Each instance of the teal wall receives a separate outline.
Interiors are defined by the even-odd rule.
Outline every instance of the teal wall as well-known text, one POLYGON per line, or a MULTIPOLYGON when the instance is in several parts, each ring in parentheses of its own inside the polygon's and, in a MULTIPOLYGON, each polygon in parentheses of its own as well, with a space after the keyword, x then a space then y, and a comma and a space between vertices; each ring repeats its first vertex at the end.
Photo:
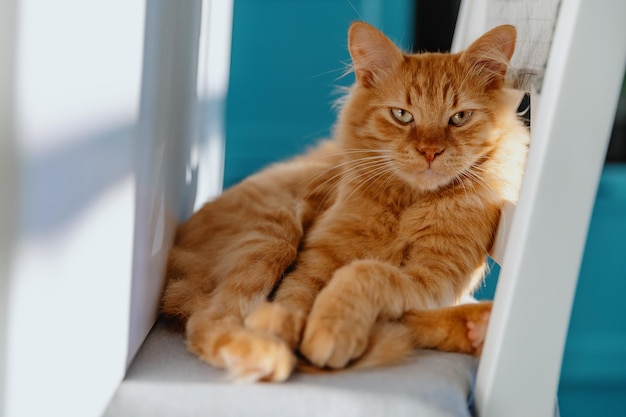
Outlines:
POLYGON ((321 138, 328 137, 335 118, 331 105, 339 96, 335 92, 337 86, 353 84, 353 74, 342 77, 350 60, 347 48, 347 30, 352 21, 363 19, 385 31, 390 38, 407 48, 411 46, 413 13, 410 0, 385 1, 381 0, 236 0, 234 12, 230 88, 227 104, 226 147, 224 185, 228 187, 267 164, 301 151, 321 138))
MULTIPOLYGON (((227 107, 227 135, 224 184, 227 188, 261 167, 301 151, 320 138, 328 136, 336 115, 330 105, 338 96, 332 93, 336 86, 352 84, 352 75, 341 78, 349 59, 347 48, 347 30, 351 21, 363 19, 375 25, 406 49, 411 48, 413 12, 411 0, 350 0, 235 0, 230 88, 227 107)), ((626 239, 626 165, 612 165, 605 168, 599 189, 582 266, 565 352, 559 395, 562 417, 593 416, 626 416, 626 400, 626 239)), ((491 298, 494 292, 498 269, 497 264, 478 294, 479 298, 491 298)))
POLYGON ((604 169, 599 186, 582 263, 564 356, 559 393, 562 417, 609 416, 626 416, 626 181, 626 164, 608 164, 604 169))

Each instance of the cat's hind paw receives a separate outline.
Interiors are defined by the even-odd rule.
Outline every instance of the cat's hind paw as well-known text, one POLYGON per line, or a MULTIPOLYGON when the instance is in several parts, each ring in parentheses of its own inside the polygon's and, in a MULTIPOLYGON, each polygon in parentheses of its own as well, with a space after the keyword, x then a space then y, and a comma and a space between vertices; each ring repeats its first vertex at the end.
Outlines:
POLYGON ((482 352, 491 313, 490 309, 482 312, 475 317, 468 319, 466 323, 467 331, 467 337, 473 349, 474 355, 479 356, 482 352))

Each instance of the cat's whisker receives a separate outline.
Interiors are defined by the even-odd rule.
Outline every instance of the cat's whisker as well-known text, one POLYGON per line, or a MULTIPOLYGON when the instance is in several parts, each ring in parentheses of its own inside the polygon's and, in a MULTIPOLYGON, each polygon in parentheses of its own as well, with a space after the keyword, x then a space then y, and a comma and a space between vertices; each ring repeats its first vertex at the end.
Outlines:
POLYGON ((384 175, 388 175, 389 180, 389 174, 393 173, 392 172, 392 165, 391 161, 387 161, 386 163, 381 165, 380 167, 376 169, 371 171, 369 178, 364 178, 362 182, 361 187, 366 183, 368 184, 366 188, 362 191, 365 192, 372 186, 375 185, 381 185, 380 178, 384 176, 384 175))
MULTIPOLYGON (((354 163, 354 160, 349 160, 336 165, 331 166, 318 174, 307 183, 303 189, 306 190, 312 184, 320 178, 324 176, 333 170, 338 169, 345 165, 354 163)), ((346 152, 339 152, 323 156, 322 158, 342 155, 346 152)), ((312 192, 317 191, 317 188, 325 184, 325 182, 316 187, 312 192)), ((338 172, 340 173, 334 176, 339 176, 342 172, 338 172)), ((350 152, 360 152, 355 150, 350 152)), ((374 158, 376 157, 371 157, 374 158)))
MULTIPOLYGON (((344 162, 333 166, 319 174, 304 187, 305 191, 318 179, 322 176, 327 174, 333 170, 338 169, 337 173, 328 179, 319 184, 312 190, 307 193, 309 196, 328 186, 336 186, 340 185, 347 180, 346 176, 351 175, 356 171, 358 172, 370 170, 375 168, 379 165, 387 162, 388 158, 381 156, 370 156, 344 162), (336 180, 335 184, 331 183, 336 180)), ((328 198, 331 193, 327 193, 322 203, 326 204, 328 198)))
POLYGON ((466 187, 462 177, 462 173, 459 173, 455 175, 453 179, 453 183, 458 183, 463 189, 465 196, 465 200, 468 201, 469 201, 469 195, 466 187))
POLYGON ((314 79, 328 75, 337 73, 341 73, 341 75, 337 78, 335 79, 337 80, 345 76, 345 67, 343 68, 336 68, 325 71, 320 72, 309 77, 308 79, 310 80, 314 79))
POLYGON ((309 140, 318 138, 321 136, 325 136, 328 134, 329 130, 328 128, 323 128, 325 129, 319 129, 315 131, 312 131, 307 133, 302 136, 303 139, 309 141, 309 140))
POLYGON ((357 172, 366 171, 388 162, 389 159, 386 157, 366 157, 364 158, 356 159, 348 162, 350 163, 341 164, 343 168, 343 173, 348 175, 352 172, 357 172))
POLYGON ((378 192, 382 193, 386 193, 387 189, 391 186, 392 181, 397 177, 397 169, 393 166, 391 166, 387 178, 383 183, 379 183, 378 188, 378 192))
POLYGON ((316 186, 312 191, 308 189, 319 179, 323 177, 331 172, 336 169, 335 165, 324 170, 312 179, 303 187, 301 193, 300 191, 299 197, 308 197, 316 193, 325 186, 332 182, 333 180, 341 178, 341 170, 337 173, 316 186))
POLYGON ((368 178, 370 180, 377 174, 382 171, 386 171, 391 160, 387 158, 379 160, 375 162, 361 163, 352 168, 351 171, 346 171, 346 182, 356 182, 361 181, 358 185, 353 192, 362 186, 363 183, 367 182, 368 178))
POLYGON ((382 161, 376 164, 370 164, 366 166, 362 165, 354 169, 350 172, 345 173, 347 174, 346 182, 356 182, 364 179, 366 180, 382 170, 386 170, 386 161, 382 161))
POLYGON ((494 174, 493 169, 489 169, 482 166, 478 164, 472 164, 468 170, 468 171, 475 175, 480 179, 485 182, 485 178, 481 177, 484 175, 488 175, 493 176, 494 174))
POLYGON ((338 188, 343 182, 345 178, 341 169, 338 169, 338 173, 321 183, 310 192, 309 192, 307 196, 318 193, 320 189, 324 196, 322 200, 320 205, 323 207, 327 205, 328 201, 336 195, 336 193, 330 189, 334 188, 338 188))
POLYGON ((351 199, 354 194, 360 193, 363 186, 367 184, 367 186, 362 191, 364 193, 374 184, 378 183, 378 179, 383 176, 389 173, 389 167, 386 165, 384 165, 379 167, 374 170, 367 172, 365 175, 361 175, 358 179, 362 180, 356 184, 357 185, 351 192, 346 199, 347 200, 351 199))
POLYGON ((471 182, 475 184, 485 188, 497 194, 497 190, 482 176, 481 176, 479 172, 474 171, 481 168, 475 166, 471 166, 470 168, 465 171, 460 175, 467 179, 471 182))
POLYGON ((461 176, 469 180, 473 183, 478 184, 482 184, 486 181, 480 176, 479 172, 475 172, 475 167, 469 167, 469 168, 462 172, 461 171, 461 176))

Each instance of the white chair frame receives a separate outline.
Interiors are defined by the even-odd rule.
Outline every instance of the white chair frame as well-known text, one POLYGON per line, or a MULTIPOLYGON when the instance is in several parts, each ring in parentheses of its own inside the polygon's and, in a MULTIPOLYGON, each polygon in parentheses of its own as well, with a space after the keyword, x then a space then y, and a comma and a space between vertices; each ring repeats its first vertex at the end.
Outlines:
MULTIPOLYGON (((578 274, 595 195, 608 144, 626 61, 626 2, 615 0, 600 3, 589 0, 561 0, 541 92, 532 94, 531 145, 525 176, 518 204, 514 212, 509 208, 505 218, 511 222, 500 227, 496 252, 502 266, 490 325, 478 372, 475 390, 475 408, 480 417, 515 416, 552 416, 554 412, 564 347, 578 274)), ((453 48, 459 49, 486 30, 487 0, 465 0, 461 7, 453 48)))

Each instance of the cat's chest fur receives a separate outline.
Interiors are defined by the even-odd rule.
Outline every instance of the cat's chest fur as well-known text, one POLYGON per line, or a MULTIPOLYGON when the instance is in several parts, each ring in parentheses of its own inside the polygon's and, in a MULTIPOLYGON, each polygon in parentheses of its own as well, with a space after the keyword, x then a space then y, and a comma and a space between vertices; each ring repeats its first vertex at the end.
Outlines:
POLYGON ((305 238, 306 246, 313 246, 323 245, 344 263, 359 259, 376 259, 401 267, 410 262, 414 253, 418 251, 422 241, 436 239, 443 229, 447 228, 445 223, 456 221, 448 215, 455 210, 453 202, 444 197, 436 199, 424 197, 415 197, 412 201, 399 203, 396 201, 382 202, 365 198, 356 198, 336 204, 323 215, 305 238))

